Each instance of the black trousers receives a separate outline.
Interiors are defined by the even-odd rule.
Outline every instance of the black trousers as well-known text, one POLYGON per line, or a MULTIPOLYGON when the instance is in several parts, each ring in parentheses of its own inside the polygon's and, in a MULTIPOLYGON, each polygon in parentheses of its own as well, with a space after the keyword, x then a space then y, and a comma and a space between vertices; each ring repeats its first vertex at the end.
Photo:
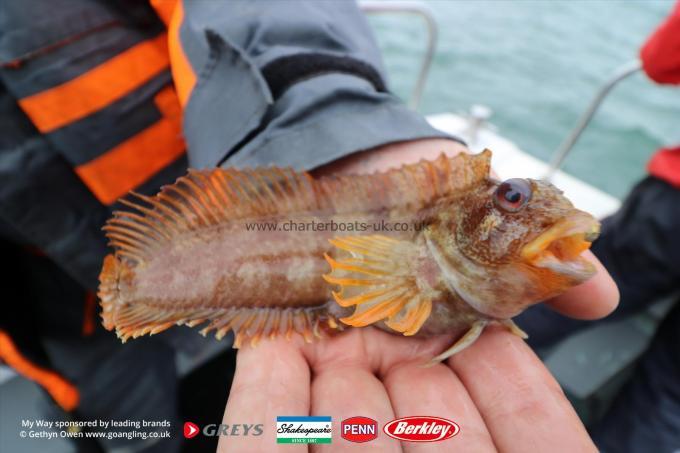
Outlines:
MULTIPOLYGON (((175 365, 175 349, 158 336, 142 338, 122 344, 113 333, 104 330, 97 315, 99 308, 95 306, 90 314, 85 311, 86 290, 47 257, 27 250, 12 243, 0 240, 0 257, 5 263, 5 270, 0 277, 0 285, 7 296, 3 301, 3 314, 0 318, 0 329, 8 332, 25 357, 40 367, 55 370, 78 388, 80 398, 78 406, 72 414, 66 414, 54 404, 41 405, 45 413, 41 415, 50 420, 67 418, 82 421, 102 420, 169 421, 172 427, 144 428, 141 432, 172 430, 172 437, 142 439, 135 436, 73 439, 73 446, 79 451, 120 451, 153 453, 157 452, 170 453, 179 452, 182 444, 179 404, 179 380, 175 365), (87 335, 82 333, 85 315, 93 324, 95 330, 87 335)), ((126 428, 105 430, 121 432, 126 428)), ((35 402, 26 400, 27 407, 35 402)))
MULTIPOLYGON (((602 222, 602 235, 593 245, 592 249, 617 282, 621 295, 620 305, 616 312, 598 323, 618 320, 644 309, 659 298, 680 292, 680 190, 656 178, 647 177, 634 188, 619 211, 602 222)), ((652 451, 660 453, 675 453, 680 451, 680 302, 676 304, 659 327, 649 347, 638 364, 630 381, 625 385, 604 417, 591 430, 591 435, 602 452, 641 453, 652 451)), ((539 347, 551 345, 582 328, 595 325, 592 321, 577 321, 562 316, 539 304, 517 317, 518 324, 529 333, 532 346, 539 347)))
MULTIPOLYGON (((133 429, 111 428, 103 432, 130 432, 129 437, 101 438, 96 440, 104 451, 118 450, 131 452, 158 453, 178 453, 182 445, 181 429, 182 423, 179 411, 179 380, 175 366, 175 352, 172 347, 157 337, 144 337, 123 345, 113 334, 98 327, 96 333, 86 338, 53 337, 42 340, 48 355, 58 371, 77 386, 80 396, 80 402, 75 415, 76 419, 88 421, 128 420, 141 423, 145 421, 170 422, 170 427, 133 429), (156 431, 160 432, 171 431, 171 437, 149 438, 133 437, 135 431, 156 431)), ((86 448, 78 442, 78 451, 97 451, 86 448)))

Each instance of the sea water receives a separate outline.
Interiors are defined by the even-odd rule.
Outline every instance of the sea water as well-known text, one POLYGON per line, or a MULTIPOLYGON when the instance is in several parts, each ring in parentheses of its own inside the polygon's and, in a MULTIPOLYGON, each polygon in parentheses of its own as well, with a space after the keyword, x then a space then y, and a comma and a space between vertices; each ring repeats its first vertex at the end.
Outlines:
MULTIPOLYGON (((485 104, 493 109, 492 123, 498 127, 500 133, 517 143, 522 149, 547 161, 555 149, 570 131, 598 88, 617 67, 638 57, 639 49, 647 37, 668 14, 674 5, 673 0, 645 1, 555 1, 503 0, 495 1, 433 0, 425 3, 434 11, 440 32, 437 51, 420 108, 423 113, 466 112, 472 104, 485 104)), ((658 86, 640 73, 625 80, 614 89, 564 164, 564 170, 618 197, 623 197, 634 183, 644 176, 646 163, 654 150, 663 145, 680 144, 680 87, 658 86)), ((404 98, 408 98, 414 85, 427 40, 423 20, 410 16, 381 14, 369 16, 383 53, 391 89, 404 98)))

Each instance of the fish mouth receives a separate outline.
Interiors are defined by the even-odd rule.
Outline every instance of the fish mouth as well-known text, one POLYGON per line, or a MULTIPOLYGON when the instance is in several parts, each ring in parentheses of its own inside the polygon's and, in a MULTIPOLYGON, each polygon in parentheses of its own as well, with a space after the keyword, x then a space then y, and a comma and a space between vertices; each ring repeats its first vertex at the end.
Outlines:
POLYGON ((522 258, 533 266, 552 270, 558 273, 570 276, 580 280, 585 280, 595 273, 595 266, 580 255, 590 247, 593 241, 599 236, 600 228, 599 222, 589 214, 582 212, 562 219, 524 247, 521 252, 522 258))

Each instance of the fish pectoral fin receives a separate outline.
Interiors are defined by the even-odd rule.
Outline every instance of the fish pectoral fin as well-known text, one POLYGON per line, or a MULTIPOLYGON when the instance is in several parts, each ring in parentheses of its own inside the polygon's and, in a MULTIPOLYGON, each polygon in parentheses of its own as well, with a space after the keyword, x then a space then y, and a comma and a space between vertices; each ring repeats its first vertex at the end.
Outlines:
POLYGON ((483 331, 484 327, 489 323, 487 321, 479 320, 474 323, 471 327, 462 337, 446 350, 433 358, 423 366, 429 367, 437 364, 445 360, 472 345, 479 337, 483 331))
POLYGON ((428 318, 431 313, 432 307, 432 300, 421 297, 415 297, 400 311, 396 314, 388 318, 385 324, 391 329, 402 333, 406 336, 411 336, 416 334, 428 318))
POLYGON ((500 321, 500 323, 507 328, 512 334, 517 336, 525 340, 529 338, 529 335, 524 331, 511 319, 500 321))
POLYGON ((350 316, 340 319, 343 323, 356 327, 362 327, 384 320, 388 327, 405 335, 414 335, 428 318, 432 308, 432 301, 420 293, 411 266, 417 255, 417 246, 410 242, 379 235, 332 238, 330 242, 336 247, 339 258, 335 259, 326 253, 325 257, 333 270, 323 278, 328 282, 340 286, 340 290, 332 292, 335 301, 342 307, 356 306, 354 313, 350 316))

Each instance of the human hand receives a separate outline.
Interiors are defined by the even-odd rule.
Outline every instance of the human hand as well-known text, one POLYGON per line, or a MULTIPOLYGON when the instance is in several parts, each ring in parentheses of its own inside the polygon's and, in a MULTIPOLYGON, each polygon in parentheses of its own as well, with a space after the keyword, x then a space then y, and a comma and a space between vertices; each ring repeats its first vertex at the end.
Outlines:
MULTIPOLYGON (((458 448, 462 451, 489 452, 562 451, 569 452, 596 451, 585 429, 554 378, 523 340, 500 327, 489 327, 473 345, 444 362, 428 368, 421 366, 453 341, 453 337, 443 336, 427 339, 401 337, 369 327, 349 331, 311 344, 305 344, 300 338, 263 341, 254 349, 247 346, 239 350, 236 371, 223 423, 264 423, 264 435, 257 437, 221 437, 218 452, 307 451, 308 445, 275 444, 275 421, 277 415, 331 415, 335 425, 332 445, 313 445, 312 451, 374 450, 383 452, 412 451, 441 451, 458 448), (339 421, 357 415, 373 418, 382 426, 395 418, 412 415, 429 415, 447 418, 459 424, 461 433, 451 439, 438 443, 401 443, 383 434, 368 444, 354 444, 341 439, 338 432, 339 421)), ((616 304, 616 294, 603 278, 571 290, 550 303, 573 315, 587 317, 610 310, 616 304)))
MULTIPOLYGON (((442 363, 426 368, 421 366, 452 343, 454 338, 445 335, 428 339, 401 337, 369 327, 348 331, 308 345, 299 338, 262 341, 257 348, 243 347, 238 354, 236 371, 225 413, 223 423, 264 423, 264 434, 257 437, 220 437, 219 452, 307 451, 308 445, 276 445, 275 420, 278 415, 331 415, 335 425, 333 444, 311 446, 314 451, 339 451, 355 449, 382 451, 439 451, 457 448, 466 451, 596 451, 585 429, 555 380, 538 358, 524 342, 503 328, 491 327, 470 347, 442 363), (368 444, 354 444, 340 439, 338 431, 339 421, 357 415, 373 418, 382 426, 395 418, 412 415, 428 415, 448 418, 458 423, 461 429, 458 435, 441 443, 416 443, 400 442, 382 434, 368 444)), ((599 270, 595 277, 547 303, 558 311, 573 317, 592 319, 604 316, 615 308, 618 300, 616 286, 593 254, 586 254, 599 270)))

